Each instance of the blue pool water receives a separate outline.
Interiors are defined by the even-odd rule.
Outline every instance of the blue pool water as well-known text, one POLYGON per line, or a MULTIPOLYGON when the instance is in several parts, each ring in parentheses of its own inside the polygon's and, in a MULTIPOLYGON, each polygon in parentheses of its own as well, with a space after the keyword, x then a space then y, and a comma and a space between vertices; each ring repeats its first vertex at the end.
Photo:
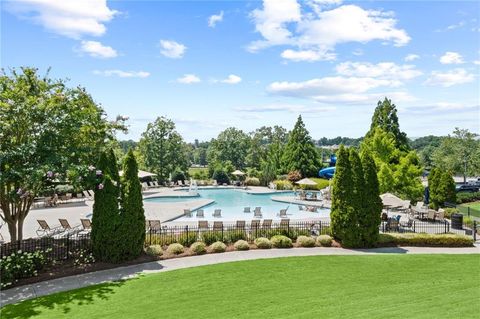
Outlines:
MULTIPOLYGON (((262 207, 262 214, 264 219, 281 219, 277 215, 281 209, 287 209, 288 218, 299 219, 329 217, 330 209, 318 209, 317 213, 300 211, 298 205, 282 202, 272 201, 271 196, 293 196, 293 192, 287 192, 272 194, 249 194, 241 190, 229 189, 209 189, 207 190, 199 190, 199 196, 186 198, 184 197, 159 197, 146 199, 146 201, 155 202, 181 203, 197 201, 200 199, 210 199, 215 201, 215 202, 202 208, 205 214, 205 219, 212 220, 244 220, 253 219, 253 210, 257 207, 262 207), (222 209, 222 218, 213 218, 212 215, 215 209, 222 209), (251 207, 252 214, 244 213, 244 207, 251 207)), ((189 221, 196 219, 194 210, 194 218, 182 217, 176 221, 189 221)))

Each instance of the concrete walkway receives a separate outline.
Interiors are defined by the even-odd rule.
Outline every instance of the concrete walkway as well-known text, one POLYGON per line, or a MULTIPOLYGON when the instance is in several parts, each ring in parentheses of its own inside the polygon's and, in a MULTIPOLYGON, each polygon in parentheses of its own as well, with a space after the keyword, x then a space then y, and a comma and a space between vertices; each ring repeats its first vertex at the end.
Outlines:
POLYGON ((417 247, 399 247, 353 250, 337 248, 302 248, 261 250, 239 251, 216 254, 211 254, 164 260, 106 270, 50 280, 38 283, 17 287, 0 292, 0 306, 1 306, 55 293, 79 288, 106 282, 129 279, 139 275, 207 265, 246 260, 300 256, 335 255, 367 255, 390 254, 480 254, 480 246, 468 248, 439 248, 417 247))

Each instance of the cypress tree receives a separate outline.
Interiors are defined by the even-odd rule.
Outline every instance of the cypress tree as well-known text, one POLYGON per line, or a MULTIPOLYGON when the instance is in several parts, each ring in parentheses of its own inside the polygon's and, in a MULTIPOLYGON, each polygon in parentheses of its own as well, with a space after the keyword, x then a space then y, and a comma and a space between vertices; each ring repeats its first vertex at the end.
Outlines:
POLYGON ((288 172, 296 170, 300 171, 302 177, 317 176, 318 170, 321 166, 319 155, 316 150, 315 146, 305 126, 301 116, 299 116, 293 130, 290 132, 287 144, 285 148, 283 159, 283 164, 285 172, 288 172))
POLYGON ((363 213, 359 219, 359 222, 362 233, 362 246, 367 247, 373 246, 378 240, 379 228, 381 221, 381 215, 383 204, 380 195, 379 184, 375 162, 368 152, 364 151, 361 155, 361 160, 363 168, 364 178, 364 204, 363 213))
POLYGON ((337 153, 336 171, 333 179, 332 190, 331 221, 331 229, 333 237, 342 241, 342 244, 346 239, 348 242, 349 233, 350 217, 354 214, 352 205, 351 204, 351 198, 354 188, 353 189, 352 171, 349 159, 349 152, 342 144, 337 153))
POLYGON ((456 194, 455 183, 452 176, 449 171, 439 172, 437 178, 438 182, 437 191, 437 199, 436 208, 443 206, 445 202, 455 203, 456 199, 456 194))
POLYGON ((115 179, 118 175, 118 171, 115 158, 113 151, 102 152, 97 168, 102 171, 101 181, 96 187, 94 196, 94 200, 92 222, 92 230, 91 237, 94 256, 100 261, 111 262, 116 262, 119 258, 117 233, 117 229, 119 222, 119 216, 118 195, 119 197, 118 183, 115 179))
POLYGON ((118 235, 121 239, 120 243, 122 250, 120 257, 123 260, 129 260, 137 258, 141 253, 144 245, 145 237, 145 218, 143 206, 142 191, 141 185, 138 176, 138 166, 133 152, 131 149, 126 155, 123 164, 123 171, 121 193, 121 223, 119 228, 118 235))
POLYGON ((359 156, 357 152, 354 148, 349 148, 349 158, 352 174, 352 181, 353 191, 350 197, 352 209, 352 214, 349 218, 348 232, 349 234, 346 244, 351 247, 357 247, 361 246, 362 230, 360 227, 360 221, 364 219, 365 209, 365 184, 363 167, 359 156))

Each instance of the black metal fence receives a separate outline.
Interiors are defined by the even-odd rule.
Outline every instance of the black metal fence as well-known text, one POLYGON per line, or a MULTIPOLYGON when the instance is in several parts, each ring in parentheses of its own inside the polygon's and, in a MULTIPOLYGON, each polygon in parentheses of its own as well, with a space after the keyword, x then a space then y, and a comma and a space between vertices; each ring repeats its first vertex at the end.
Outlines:
POLYGON ((473 218, 480 219, 480 210, 472 208, 472 207, 465 205, 458 205, 454 203, 444 202, 446 203, 444 203, 446 207, 455 208, 462 214, 465 216, 471 217, 473 218))

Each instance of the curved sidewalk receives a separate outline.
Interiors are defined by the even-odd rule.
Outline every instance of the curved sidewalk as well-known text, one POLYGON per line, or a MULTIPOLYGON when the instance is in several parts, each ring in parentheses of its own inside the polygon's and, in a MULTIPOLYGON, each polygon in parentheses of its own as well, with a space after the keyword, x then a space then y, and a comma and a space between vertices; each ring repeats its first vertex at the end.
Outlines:
POLYGON ((17 287, 0 292, 0 306, 1 306, 55 293, 79 288, 111 281, 124 280, 143 274, 161 272, 185 268, 221 263, 248 260, 285 257, 302 256, 335 255, 366 255, 389 254, 480 254, 480 247, 458 248, 401 247, 383 248, 353 250, 338 248, 315 248, 274 249, 264 250, 237 251, 217 254, 209 254, 198 256, 184 257, 158 261, 100 271, 50 280, 33 284, 17 287))

